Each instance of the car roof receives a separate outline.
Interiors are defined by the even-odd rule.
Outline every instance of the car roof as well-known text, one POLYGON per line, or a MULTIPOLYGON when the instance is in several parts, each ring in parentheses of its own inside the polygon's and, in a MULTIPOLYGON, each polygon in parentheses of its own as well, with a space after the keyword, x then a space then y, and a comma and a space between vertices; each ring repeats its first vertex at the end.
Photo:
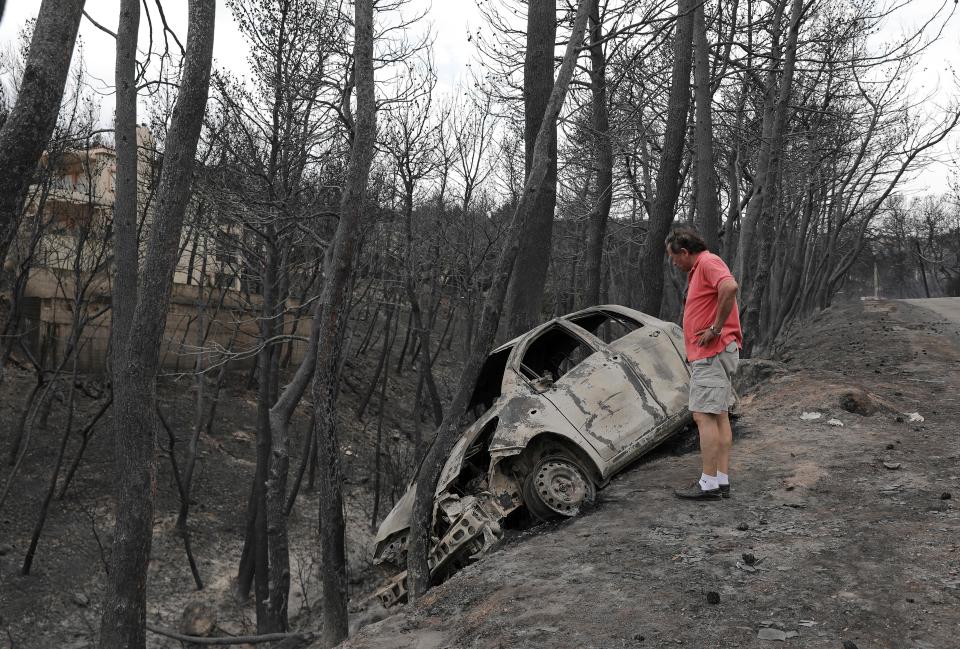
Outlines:
POLYGON ((489 355, 496 354, 514 346, 521 340, 534 331, 562 320, 569 320, 589 313, 605 311, 610 311, 635 318, 641 320, 645 325, 654 326, 666 324, 663 321, 633 309, 619 305, 610 304, 589 307, 557 317, 542 323, 495 348, 489 355))

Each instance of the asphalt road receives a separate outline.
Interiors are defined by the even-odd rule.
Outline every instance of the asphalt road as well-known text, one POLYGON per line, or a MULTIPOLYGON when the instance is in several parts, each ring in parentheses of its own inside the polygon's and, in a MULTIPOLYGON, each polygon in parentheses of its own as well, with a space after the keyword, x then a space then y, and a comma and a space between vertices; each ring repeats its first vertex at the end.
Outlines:
POLYGON ((909 299, 900 301, 927 309, 935 312, 941 316, 950 320, 955 323, 960 324, 960 298, 954 297, 943 297, 944 298, 909 299))

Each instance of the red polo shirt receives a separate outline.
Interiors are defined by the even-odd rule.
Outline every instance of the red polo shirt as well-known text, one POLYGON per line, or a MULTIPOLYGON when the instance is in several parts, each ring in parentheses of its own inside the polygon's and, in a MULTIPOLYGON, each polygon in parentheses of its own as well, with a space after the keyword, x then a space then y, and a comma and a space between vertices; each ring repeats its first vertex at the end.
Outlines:
POLYGON ((742 335, 739 318, 739 312, 736 300, 721 329, 721 334, 707 346, 700 346, 697 341, 697 333, 713 325, 717 314, 718 302, 718 286, 722 282, 733 277, 728 267, 720 257, 708 251, 704 251, 698 255, 688 275, 687 297, 684 310, 683 325, 685 345, 688 362, 713 356, 719 353, 732 341, 736 341, 738 348, 742 347, 742 335))

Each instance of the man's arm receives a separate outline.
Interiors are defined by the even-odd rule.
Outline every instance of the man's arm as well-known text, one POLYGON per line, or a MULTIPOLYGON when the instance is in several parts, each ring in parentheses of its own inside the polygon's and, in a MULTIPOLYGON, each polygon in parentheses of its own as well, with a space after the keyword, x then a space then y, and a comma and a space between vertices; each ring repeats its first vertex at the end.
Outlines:
POLYGON ((718 301, 717 316, 711 328, 719 334, 735 303, 736 296, 740 288, 734 278, 727 278, 720 283, 717 288, 718 296, 718 301))
POLYGON ((718 305, 716 318, 714 323, 710 327, 696 333, 698 344, 701 346, 707 346, 716 338, 720 336, 722 328, 734 305, 736 296, 739 289, 737 282, 733 278, 729 277, 721 281, 717 288, 718 296, 718 305))

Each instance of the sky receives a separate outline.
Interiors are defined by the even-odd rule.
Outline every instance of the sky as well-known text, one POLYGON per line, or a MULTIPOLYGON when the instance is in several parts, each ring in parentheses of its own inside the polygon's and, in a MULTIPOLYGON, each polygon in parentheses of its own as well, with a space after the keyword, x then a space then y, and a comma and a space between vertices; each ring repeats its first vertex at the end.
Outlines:
MULTIPOLYGON (((431 28, 434 38, 434 53, 441 89, 449 90, 454 88, 459 78, 466 73, 468 63, 475 50, 467 41, 468 31, 481 25, 481 17, 474 0, 411 0, 407 14, 427 12, 422 29, 431 28)), ((247 70, 246 55, 248 49, 233 20, 231 12, 223 0, 217 0, 214 51, 215 64, 241 74, 247 70)), ((83 43, 88 69, 93 76, 104 81, 104 90, 112 89, 114 62, 113 38, 99 30, 89 20, 83 19, 79 36, 83 43)), ((13 2, 8 1, 0 26, 0 48, 17 43, 18 33, 27 20, 37 16, 41 0, 17 0, 13 2)), ((111 30, 116 31, 119 0, 86 0, 86 10, 92 19, 111 30)), ((186 40, 187 0, 163 0, 164 14, 183 44, 186 40)), ((141 12, 141 49, 147 41, 146 16, 141 12)), ((155 26, 160 24, 153 0, 149 4, 155 26)))
MULTIPOLYGON (((468 34, 482 25, 482 18, 474 0, 411 0, 409 12, 426 12, 426 20, 434 36, 434 57, 438 74, 438 89, 442 92, 453 92, 459 81, 469 80, 469 63, 475 55, 475 48, 467 40, 468 34)), ((919 97, 927 97, 927 108, 945 105, 951 96, 957 96, 960 84, 960 10, 938 41, 928 48, 914 78, 914 93, 919 97)), ((112 94, 114 47, 112 39, 84 18, 80 29, 88 70, 102 93, 112 94)), ((241 75, 246 72, 246 44, 236 28, 230 11, 223 0, 217 0, 217 20, 214 50, 215 64, 241 75)), ((944 161, 931 166, 903 187, 910 194, 946 191, 950 176, 960 183, 957 170, 960 166, 960 132, 939 147, 938 155, 944 161)), ((878 38, 891 37, 920 25, 944 3, 948 5, 954 0, 881 0, 887 2, 897 2, 900 7, 878 38)), ((36 16, 41 0, 18 0, 8 3, 0 25, 0 49, 16 44, 17 36, 25 21, 36 16)), ((119 0, 86 0, 86 8, 91 17, 111 30, 116 30, 119 0)), ((168 21, 183 43, 186 39, 187 0, 164 0, 163 4, 168 21)), ((141 46, 146 42, 146 17, 142 16, 141 46)), ((155 24, 159 23, 154 2, 149 2, 155 24)), ((104 113, 110 112, 105 102, 104 113)))

